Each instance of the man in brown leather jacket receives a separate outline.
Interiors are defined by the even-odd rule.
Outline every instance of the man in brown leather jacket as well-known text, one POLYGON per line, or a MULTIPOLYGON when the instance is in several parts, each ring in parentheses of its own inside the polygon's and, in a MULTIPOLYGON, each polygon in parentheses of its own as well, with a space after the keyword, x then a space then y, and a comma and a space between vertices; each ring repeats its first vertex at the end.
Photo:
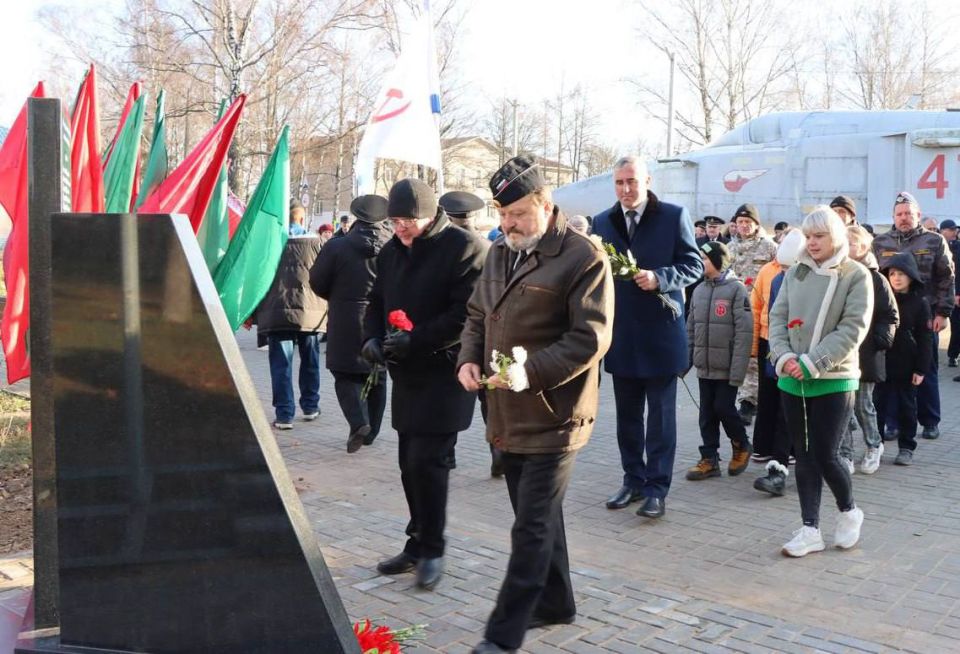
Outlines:
POLYGON ((597 414, 599 362, 611 343, 614 307, 613 282, 607 258, 597 243, 571 229, 553 205, 533 159, 521 155, 510 160, 491 178, 490 187, 499 208, 503 235, 493 244, 469 303, 457 366, 459 379, 465 390, 478 391, 483 371, 489 372, 487 439, 503 452, 503 466, 515 519, 511 534, 512 548, 507 573, 485 633, 485 638, 473 651, 478 654, 509 652, 520 648, 527 628, 573 622, 576 610, 570 577, 562 514, 562 502, 577 450, 588 442, 597 414), (489 365, 495 349, 515 360, 503 376, 489 365))

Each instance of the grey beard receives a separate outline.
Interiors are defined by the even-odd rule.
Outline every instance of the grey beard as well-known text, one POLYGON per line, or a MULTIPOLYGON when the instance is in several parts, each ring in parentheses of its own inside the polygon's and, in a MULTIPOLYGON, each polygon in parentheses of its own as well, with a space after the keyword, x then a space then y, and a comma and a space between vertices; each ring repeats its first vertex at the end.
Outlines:
POLYGON ((505 237, 505 243, 510 250, 514 252, 518 252, 522 250, 527 251, 532 250, 537 244, 544 234, 539 234, 520 238, 518 242, 515 243, 508 233, 505 237))

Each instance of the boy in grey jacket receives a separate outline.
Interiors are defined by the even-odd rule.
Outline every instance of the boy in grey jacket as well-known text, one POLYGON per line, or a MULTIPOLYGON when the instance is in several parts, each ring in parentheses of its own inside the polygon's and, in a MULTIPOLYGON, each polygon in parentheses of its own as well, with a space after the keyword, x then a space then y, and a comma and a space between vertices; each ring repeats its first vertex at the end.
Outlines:
POLYGON ((701 460, 686 473, 687 480, 701 480, 722 475, 719 465, 720 424, 731 441, 733 453, 728 468, 728 475, 737 476, 747 468, 752 448, 736 407, 737 390, 743 383, 751 353, 753 330, 753 319, 748 291, 730 268, 733 258, 726 246, 718 241, 709 241, 700 247, 705 270, 705 280, 694 291, 690 306, 687 329, 691 366, 697 369, 700 394, 699 423, 703 444, 700 448, 701 460))

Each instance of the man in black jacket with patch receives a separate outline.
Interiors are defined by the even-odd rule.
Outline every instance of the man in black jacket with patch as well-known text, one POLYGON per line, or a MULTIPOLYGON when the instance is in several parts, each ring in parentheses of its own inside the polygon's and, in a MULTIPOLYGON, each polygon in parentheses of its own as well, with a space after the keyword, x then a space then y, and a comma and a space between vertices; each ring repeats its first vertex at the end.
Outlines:
POLYGON ((483 265, 483 248, 464 230, 452 224, 438 204, 435 193, 424 182, 406 178, 394 184, 389 193, 387 213, 396 232, 377 257, 378 274, 372 290, 364 322, 362 355, 373 364, 386 363, 393 383, 391 405, 393 426, 399 437, 399 465, 410 516, 406 532, 409 538, 401 554, 379 563, 376 569, 383 574, 397 574, 416 569, 418 587, 432 589, 441 577, 443 566, 445 517, 450 463, 458 432, 470 427, 476 395, 465 391, 457 381, 455 368, 461 332, 466 318, 466 305, 483 265), (393 311, 403 311, 413 324, 407 332, 388 327, 387 317, 393 311))
POLYGON ((363 319, 368 303, 368 296, 377 274, 376 257, 392 234, 386 222, 387 199, 376 195, 364 195, 353 200, 350 210, 358 219, 357 223, 343 238, 330 240, 321 250, 310 273, 310 284, 316 294, 329 302, 329 312, 327 330, 326 366, 334 376, 337 399, 350 430, 347 440, 347 453, 355 453, 363 445, 371 445, 379 433, 386 402, 385 374, 380 374, 377 383, 371 385, 366 398, 362 398, 362 389, 372 369, 372 365, 361 357, 363 319))

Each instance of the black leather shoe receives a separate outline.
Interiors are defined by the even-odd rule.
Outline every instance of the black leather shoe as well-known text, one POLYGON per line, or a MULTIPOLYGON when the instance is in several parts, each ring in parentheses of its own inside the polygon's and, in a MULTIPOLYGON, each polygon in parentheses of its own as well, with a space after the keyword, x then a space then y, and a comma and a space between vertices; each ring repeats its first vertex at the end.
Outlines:
POLYGON ((365 437, 369 435, 371 429, 369 425, 363 425, 358 428, 349 434, 347 442, 347 453, 354 453, 358 451, 363 444, 365 437))
POLYGON ((416 568, 416 585, 421 588, 427 590, 431 590, 438 584, 443 572, 443 557, 437 557, 435 558, 423 558, 418 561, 416 568))
POLYGON ((665 513, 665 500, 661 498, 648 497, 637 512, 637 515, 652 518, 657 518, 662 517, 665 513))
POLYGON ((363 438, 363 445, 366 446, 372 445, 376 439, 379 434, 371 432, 363 438))
POLYGON ((642 495, 640 491, 631 488, 627 486, 622 486, 617 492, 607 500, 606 507, 613 510, 625 508, 631 503, 640 499, 642 495))
POLYGON ((476 646, 472 649, 471 654, 490 654, 515 653, 517 650, 503 648, 498 645, 487 640, 483 640, 476 646))
POLYGON ((922 432, 921 437, 925 439, 934 440, 940 438, 940 431, 938 426, 924 426, 922 432))
POLYGON ((558 618, 544 617, 534 615, 528 624, 527 629, 545 628, 555 625, 566 625, 575 623, 576 614, 571 615, 558 618))
POLYGON ((382 574, 387 575, 392 575, 399 574, 411 571, 417 566, 418 559, 405 551, 389 559, 382 561, 377 564, 377 571, 382 574))

